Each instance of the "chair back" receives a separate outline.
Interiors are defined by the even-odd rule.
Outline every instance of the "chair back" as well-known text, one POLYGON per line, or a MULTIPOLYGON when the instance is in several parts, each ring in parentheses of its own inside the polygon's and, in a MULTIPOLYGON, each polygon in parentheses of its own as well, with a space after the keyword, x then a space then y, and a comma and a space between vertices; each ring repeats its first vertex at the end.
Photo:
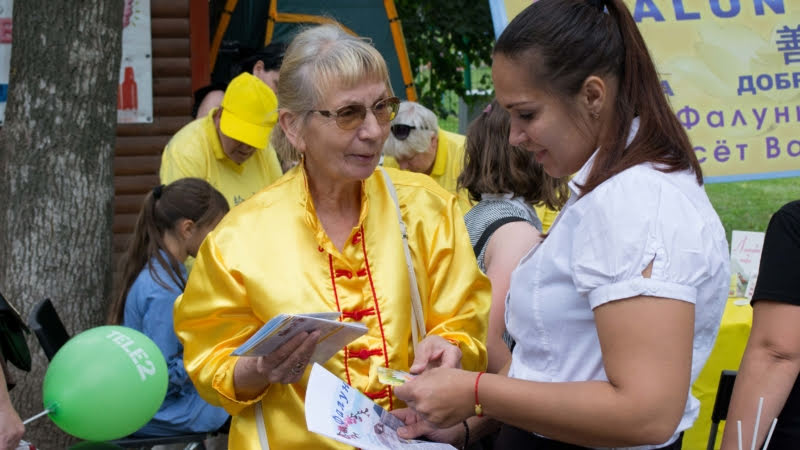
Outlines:
POLYGON ((711 427, 707 446, 707 450, 714 450, 719 423, 726 419, 736 377, 738 371, 728 370, 723 370, 721 373, 715 400, 713 407, 711 421, 711 427))
POLYGON ((29 326, 36 336, 48 360, 52 360, 53 357, 64 344, 68 341, 70 337, 50 299, 46 299, 37 304, 29 317, 29 326))
POLYGON ((205 448, 203 442, 211 435, 208 433, 189 433, 189 434, 170 436, 156 437, 127 437, 109 442, 122 448, 127 448, 148 449, 157 446, 163 446, 178 447, 174 444, 180 444, 184 450, 201 449, 205 448))

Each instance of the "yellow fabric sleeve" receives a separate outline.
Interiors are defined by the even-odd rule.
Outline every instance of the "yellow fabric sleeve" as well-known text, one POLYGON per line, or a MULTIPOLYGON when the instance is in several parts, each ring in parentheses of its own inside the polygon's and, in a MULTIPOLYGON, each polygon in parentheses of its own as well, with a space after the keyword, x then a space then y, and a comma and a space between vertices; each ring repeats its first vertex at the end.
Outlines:
POLYGON ((213 237, 210 233, 201 247, 184 294, 176 300, 174 317, 176 331, 184 346, 185 367, 202 397, 211 404, 221 406, 233 415, 237 414, 246 406, 260 400, 261 396, 253 399, 238 400, 234 389, 233 372, 238 358, 229 355, 263 325, 263 321, 256 316, 250 306, 245 288, 228 268, 217 251, 213 237), (192 302, 183 301, 188 297, 192 302))

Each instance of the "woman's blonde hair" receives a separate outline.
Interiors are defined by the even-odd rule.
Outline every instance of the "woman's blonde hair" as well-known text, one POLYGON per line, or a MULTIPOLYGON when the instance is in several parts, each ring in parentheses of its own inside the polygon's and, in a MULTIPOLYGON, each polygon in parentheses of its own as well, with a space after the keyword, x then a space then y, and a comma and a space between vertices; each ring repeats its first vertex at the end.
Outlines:
MULTIPOLYGON (((339 88, 350 89, 368 80, 385 82, 390 95, 393 95, 385 60, 367 39, 351 35, 338 25, 326 24, 304 30, 295 37, 287 48, 280 71, 277 94, 280 109, 307 117, 308 112, 318 107, 331 89, 339 88)), ((272 143, 282 160, 298 161, 300 155, 287 139, 282 128, 278 126, 272 130, 272 143)), ((293 126, 302 126, 299 120, 293 126)))
POLYGON ((392 124, 402 124, 416 127, 411 130, 407 138, 401 141, 395 138, 393 134, 390 134, 385 143, 383 149, 384 155, 402 159, 413 158, 416 154, 426 152, 429 150, 433 136, 438 132, 438 121, 436 115, 431 110, 418 103, 405 101, 400 104, 398 112, 392 124))

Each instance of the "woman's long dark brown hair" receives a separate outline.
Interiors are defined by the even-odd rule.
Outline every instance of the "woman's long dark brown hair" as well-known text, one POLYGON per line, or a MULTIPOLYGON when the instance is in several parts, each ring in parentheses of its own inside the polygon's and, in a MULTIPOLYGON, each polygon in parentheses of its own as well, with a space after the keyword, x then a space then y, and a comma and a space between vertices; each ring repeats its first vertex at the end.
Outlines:
POLYGON ((497 40, 494 52, 528 68, 532 83, 536 88, 553 94, 568 104, 568 100, 578 94, 585 80, 591 75, 604 76, 610 75, 618 80, 619 88, 607 131, 601 135, 597 154, 591 171, 581 189, 584 196, 606 180, 628 168, 647 162, 655 163, 660 170, 666 172, 690 170, 695 174, 698 184, 703 182, 701 168, 685 131, 670 107, 649 52, 633 18, 622 0, 538 0, 515 17, 497 40), (633 117, 640 117, 639 129, 631 144, 625 147, 633 117))
POLYGON ((120 291, 111 304, 107 318, 108 324, 119 324, 123 322, 126 299, 129 290, 141 271, 147 267, 156 282, 166 288, 170 288, 166 281, 161 279, 152 263, 154 259, 164 268, 173 282, 183 289, 186 284, 180 269, 180 262, 166 250, 163 237, 165 232, 173 229, 179 220, 186 219, 192 220, 197 227, 206 227, 228 211, 229 207, 224 197, 206 181, 196 178, 183 178, 165 186, 158 186, 147 194, 137 220, 134 232, 126 252, 121 261, 122 282, 120 291))
POLYGON ((568 191, 566 180, 551 177, 545 173, 543 167, 535 161, 532 153, 509 144, 510 114, 494 99, 487 108, 469 125, 466 136, 464 163, 462 171, 458 178, 458 187, 468 190, 471 200, 480 201, 481 194, 493 194, 512 193, 523 198, 531 205, 542 203, 552 209, 559 209, 567 199, 568 191))

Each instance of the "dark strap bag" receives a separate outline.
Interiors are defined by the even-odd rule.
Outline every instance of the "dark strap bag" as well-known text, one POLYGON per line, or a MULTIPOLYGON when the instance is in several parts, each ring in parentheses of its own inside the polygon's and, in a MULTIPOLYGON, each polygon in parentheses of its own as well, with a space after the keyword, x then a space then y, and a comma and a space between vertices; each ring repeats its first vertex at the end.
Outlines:
POLYGON ((24 371, 31 371, 31 356, 25 338, 25 334, 30 332, 28 328, 13 305, 9 302, 0 293, 0 347, 3 357, 9 362, 18 368, 24 371))

